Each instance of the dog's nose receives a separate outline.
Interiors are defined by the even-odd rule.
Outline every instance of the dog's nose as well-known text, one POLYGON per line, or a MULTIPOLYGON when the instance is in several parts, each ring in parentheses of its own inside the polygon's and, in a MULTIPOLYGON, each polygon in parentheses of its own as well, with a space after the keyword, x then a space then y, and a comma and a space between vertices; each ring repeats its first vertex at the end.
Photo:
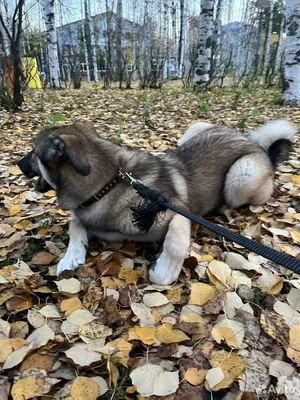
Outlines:
POLYGON ((24 156, 19 160, 17 164, 18 166, 26 177, 31 178, 32 178, 38 175, 37 174, 35 170, 33 169, 32 164, 32 157, 33 151, 31 151, 31 152, 24 156))

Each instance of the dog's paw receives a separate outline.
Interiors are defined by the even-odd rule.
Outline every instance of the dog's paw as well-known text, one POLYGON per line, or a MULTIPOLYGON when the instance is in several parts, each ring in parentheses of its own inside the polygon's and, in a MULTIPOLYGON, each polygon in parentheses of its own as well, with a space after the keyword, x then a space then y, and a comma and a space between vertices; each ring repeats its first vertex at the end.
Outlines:
POLYGON ((68 270, 73 270, 77 269, 80 264, 84 264, 85 262, 86 256, 86 252, 85 248, 83 249, 78 249, 75 251, 67 251, 66 255, 62 258, 58 264, 56 272, 56 275, 59 276, 63 271, 68 270))
POLYGON ((154 266, 150 268, 149 273, 149 277, 151 282, 155 284, 161 285, 165 285, 165 286, 173 284, 178 278, 181 270, 182 268, 182 264, 181 262, 170 264, 166 262, 165 262, 159 258, 154 266))

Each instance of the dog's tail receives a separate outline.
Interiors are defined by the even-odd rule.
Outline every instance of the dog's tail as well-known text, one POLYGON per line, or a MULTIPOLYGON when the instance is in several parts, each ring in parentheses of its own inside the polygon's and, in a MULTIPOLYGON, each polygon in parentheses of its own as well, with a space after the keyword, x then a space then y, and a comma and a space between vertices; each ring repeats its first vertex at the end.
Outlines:
POLYGON ((189 140, 193 137, 199 134, 212 127, 213 125, 208 123, 199 121, 191 125, 185 132, 183 136, 179 139, 178 144, 179 145, 181 145, 189 140))
POLYGON ((291 140, 297 132, 297 128, 293 124, 286 120, 276 120, 260 126, 256 131, 250 133, 250 139, 254 142, 261 146, 264 150, 268 152, 270 158, 273 165, 276 166, 280 163, 288 159, 290 150, 291 150, 292 146, 291 140))

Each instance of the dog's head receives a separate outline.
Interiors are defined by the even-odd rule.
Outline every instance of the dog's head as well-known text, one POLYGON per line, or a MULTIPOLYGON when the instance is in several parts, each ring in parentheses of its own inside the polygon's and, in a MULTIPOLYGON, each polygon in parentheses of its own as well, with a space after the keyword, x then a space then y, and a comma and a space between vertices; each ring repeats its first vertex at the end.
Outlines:
POLYGON ((19 160, 18 165, 23 173, 29 178, 39 177, 37 182, 36 189, 40 191, 46 191, 52 188, 58 192, 62 186, 76 183, 80 185, 82 178, 88 176, 91 171, 91 164, 88 157, 91 152, 91 137, 97 137, 98 136, 94 128, 91 124, 73 123, 75 124, 58 127, 52 127, 42 130, 37 136, 32 151, 19 160))

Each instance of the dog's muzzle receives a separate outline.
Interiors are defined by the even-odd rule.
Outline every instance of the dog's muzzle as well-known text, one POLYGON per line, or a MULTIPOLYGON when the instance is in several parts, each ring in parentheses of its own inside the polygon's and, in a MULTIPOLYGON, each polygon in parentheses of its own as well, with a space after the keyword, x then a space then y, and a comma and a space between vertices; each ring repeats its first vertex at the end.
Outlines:
POLYGON ((20 159, 17 164, 20 169, 26 177, 31 179, 37 176, 39 177, 35 185, 35 190, 42 193, 46 192, 52 189, 53 189, 46 181, 37 170, 38 169, 34 168, 35 163, 33 158, 34 156, 34 152, 32 151, 20 159))
POLYGON ((20 159, 17 164, 18 166, 26 177, 30 178, 30 179, 38 175, 37 171, 33 168, 33 151, 31 151, 20 159))

